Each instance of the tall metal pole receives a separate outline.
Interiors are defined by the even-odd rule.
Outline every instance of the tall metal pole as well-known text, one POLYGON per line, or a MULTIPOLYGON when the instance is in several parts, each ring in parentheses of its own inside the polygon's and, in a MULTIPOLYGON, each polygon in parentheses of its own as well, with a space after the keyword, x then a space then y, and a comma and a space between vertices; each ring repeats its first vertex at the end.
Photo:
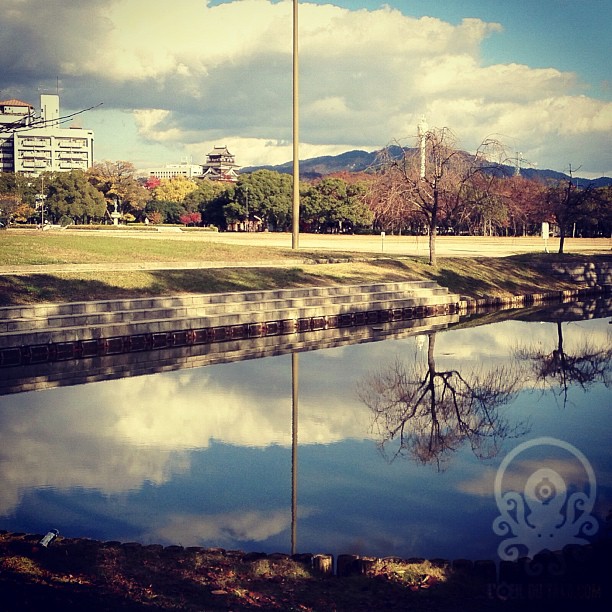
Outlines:
POLYGON ((292 218, 292 249, 299 249, 299 219, 300 209, 299 174, 299 72, 298 49, 298 0, 293 0, 293 195, 292 218))

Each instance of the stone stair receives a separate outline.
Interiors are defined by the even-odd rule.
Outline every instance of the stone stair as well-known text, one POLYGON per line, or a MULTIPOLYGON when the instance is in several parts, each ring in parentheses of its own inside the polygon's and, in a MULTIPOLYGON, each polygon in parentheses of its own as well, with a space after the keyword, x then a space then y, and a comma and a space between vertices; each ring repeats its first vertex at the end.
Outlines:
POLYGON ((292 321, 301 331, 305 326, 304 321, 315 319, 319 320, 315 327, 347 324, 350 317, 370 313, 385 313, 380 316, 369 315, 372 322, 424 316, 447 312, 459 302, 460 298, 433 282, 425 281, 368 284, 366 285, 336 286, 175 296, 167 297, 21 306, 0 308, 0 348, 57 342, 64 342, 187 330, 210 329, 283 322, 285 331, 290 331, 292 321))
POLYGON ((320 287, 286 290, 240 292, 147 299, 51 304, 0 309, 0 395, 153 373, 334 347, 381 340, 388 337, 399 338, 444 328, 459 318, 459 298, 433 283, 406 282, 342 287, 320 287))

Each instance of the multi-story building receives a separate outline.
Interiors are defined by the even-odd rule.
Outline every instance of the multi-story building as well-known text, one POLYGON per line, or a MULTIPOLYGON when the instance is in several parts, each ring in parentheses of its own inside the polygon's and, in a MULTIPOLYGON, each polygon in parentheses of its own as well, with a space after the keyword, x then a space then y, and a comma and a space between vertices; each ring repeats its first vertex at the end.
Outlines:
POLYGON ((156 168, 147 168, 144 172, 147 178, 155 177, 161 179, 168 179, 180 176, 188 178, 201 178, 203 174, 203 165, 182 163, 184 164, 171 164, 156 168))
POLYGON ((67 171, 75 169, 87 170, 93 163, 94 131, 73 127, 65 128, 61 127, 59 95, 42 94, 40 98, 41 113, 39 118, 35 117, 33 105, 17 100, 0 101, 0 170, 35 176, 46 171, 67 171))
POLYGON ((30 126, 34 119, 34 109, 31 104, 15 99, 0 101, 0 172, 13 172, 15 159, 14 154, 14 134, 16 130, 30 126))

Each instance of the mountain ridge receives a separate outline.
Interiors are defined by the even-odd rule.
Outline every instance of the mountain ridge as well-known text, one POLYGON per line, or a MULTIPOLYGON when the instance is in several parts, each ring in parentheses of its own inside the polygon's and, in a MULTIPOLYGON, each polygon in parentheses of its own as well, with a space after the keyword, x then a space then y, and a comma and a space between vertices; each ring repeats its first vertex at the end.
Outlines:
MULTIPOLYGON (((377 158, 381 150, 369 152, 363 150, 355 149, 333 156, 334 155, 321 156, 300 160, 300 177, 305 180, 311 180, 323 177, 327 175, 339 172, 357 173, 370 171, 375 167, 377 158)), ((521 168, 521 175, 528 179, 546 181, 552 180, 556 181, 573 180, 578 186, 583 187, 590 185, 594 187, 602 187, 612 185, 612 177, 603 176, 595 179, 589 179, 581 177, 571 177, 567 174, 549 169, 521 168)), ((248 173, 264 169, 289 174, 293 173, 293 162, 289 161, 282 164, 251 166, 242 168, 239 173, 248 173)), ((508 165, 501 165, 502 170, 510 176, 514 173, 515 167, 508 165)), ((406 151, 413 151, 409 147, 406 151)))

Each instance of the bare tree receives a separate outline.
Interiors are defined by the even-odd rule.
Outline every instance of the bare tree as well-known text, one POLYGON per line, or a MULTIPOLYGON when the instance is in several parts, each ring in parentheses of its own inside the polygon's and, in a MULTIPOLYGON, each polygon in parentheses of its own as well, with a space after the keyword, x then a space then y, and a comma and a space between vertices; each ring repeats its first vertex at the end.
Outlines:
POLYGON ((465 443, 469 443, 474 454, 480 458, 490 458, 498 453, 501 441, 508 437, 522 435, 527 431, 522 422, 512 427, 500 413, 499 408, 515 396, 518 379, 517 373, 505 367, 495 368, 486 373, 473 371, 468 375, 455 370, 437 370, 434 357, 436 332, 428 335, 427 364, 419 364, 416 355, 414 363, 409 366, 399 360, 367 376, 358 387, 359 398, 370 408, 373 415, 373 428, 377 429, 380 437, 379 447, 384 456, 390 456, 386 449, 395 441, 396 445, 390 460, 400 456, 408 456, 420 463, 436 462, 439 470, 446 460, 465 443))
POLYGON ((561 184, 552 187, 548 190, 546 199, 550 210, 556 221, 559 227, 560 240, 558 253, 562 254, 564 251, 564 245, 567 232, 569 226, 577 221, 583 213, 584 207, 595 198, 591 184, 584 189, 579 189, 573 180, 573 171, 570 165, 570 177, 565 184, 561 184))
MULTIPOLYGON (((416 149, 406 149, 396 142, 395 146, 385 148, 379 156, 377 180, 373 181, 372 188, 376 193, 379 202, 387 201, 396 210, 419 216, 426 225, 429 236, 429 264, 436 266, 436 239, 440 217, 443 211, 457 211, 466 201, 466 190, 476 175, 499 167, 499 161, 492 158, 504 149, 494 139, 486 139, 479 147, 475 155, 470 155, 458 149, 455 135, 448 127, 425 130, 418 139, 416 149), (403 207, 397 204, 402 201, 403 207)), ((492 185, 496 178, 495 173, 490 173, 486 194, 492 193, 492 185)))

